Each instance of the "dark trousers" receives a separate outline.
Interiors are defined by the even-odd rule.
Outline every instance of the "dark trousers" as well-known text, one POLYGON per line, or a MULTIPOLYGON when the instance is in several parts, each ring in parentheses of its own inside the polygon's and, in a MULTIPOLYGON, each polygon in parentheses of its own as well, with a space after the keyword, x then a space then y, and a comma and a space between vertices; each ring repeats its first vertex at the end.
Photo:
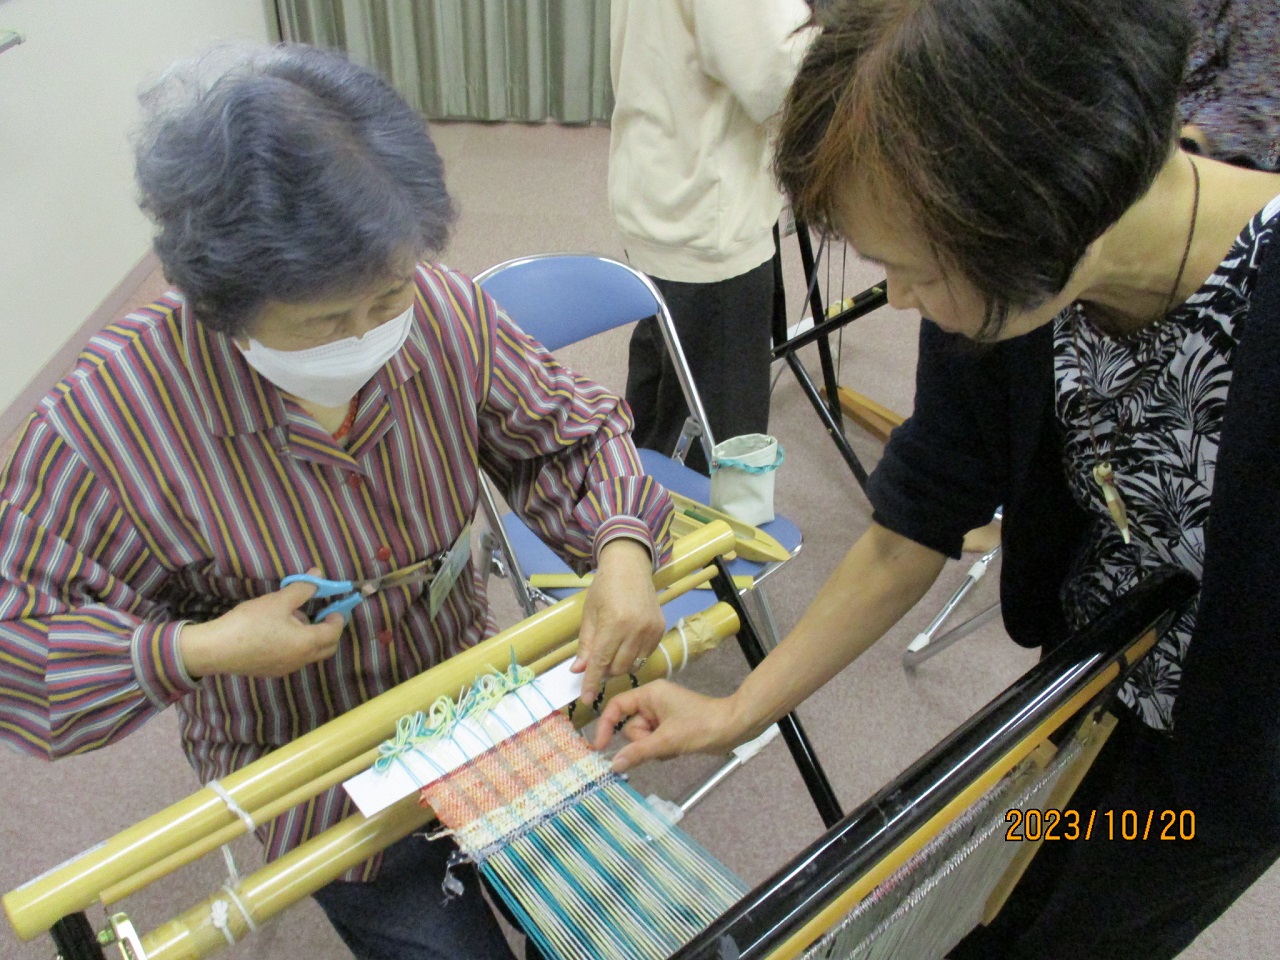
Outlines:
POLYGON ((1069 804, 1079 814, 1082 832, 1089 814, 1097 811, 1091 840, 1044 842, 1005 906, 990 926, 978 928, 950 953, 951 960, 1168 960, 1180 953, 1280 856, 1277 843, 1206 839, 1214 830, 1211 811, 1196 811, 1196 839, 1157 840, 1161 810, 1184 810, 1175 795, 1171 742, 1126 713, 1069 804), (1149 839, 1123 840, 1122 817, 1125 810, 1136 811, 1138 831, 1145 827, 1147 810, 1156 811, 1149 839))
MULTIPOLYGON (((768 261, 744 274, 716 283, 692 284, 653 278, 669 307, 683 349, 706 412, 711 430, 717 440, 748 433, 768 432, 772 324, 775 282, 773 261, 768 261)), ((673 366, 669 361, 656 320, 646 320, 637 324, 630 341, 626 398, 635 419, 635 445, 671 454, 689 414, 673 366)), ((699 445, 695 442, 686 462, 697 470, 708 470, 699 445)))
POLYGON ((447 902, 441 886, 449 855, 457 848, 445 840, 430 841, 412 834, 386 849, 381 871, 371 884, 335 881, 313 895, 342 939, 358 960, 514 960, 500 927, 481 892, 481 881, 473 869, 454 871, 464 883, 464 894, 447 902))

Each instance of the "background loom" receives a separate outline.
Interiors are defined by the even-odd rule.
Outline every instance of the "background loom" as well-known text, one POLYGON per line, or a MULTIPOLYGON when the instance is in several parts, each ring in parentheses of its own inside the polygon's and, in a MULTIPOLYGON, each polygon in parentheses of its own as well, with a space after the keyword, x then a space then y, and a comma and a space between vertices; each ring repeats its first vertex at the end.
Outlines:
POLYGON ((1049 795, 1060 806, 1075 788, 1107 728, 1091 729, 1128 670, 1150 649, 1172 610, 1195 592, 1195 579, 1183 571, 1162 571, 1135 588, 1094 624, 1058 647, 937 746, 738 903, 696 939, 676 953, 672 960, 718 960, 727 955, 743 960, 787 960, 800 956, 854 958, 889 956, 910 960, 940 959, 971 926, 994 915, 1034 851, 1036 843, 1007 844, 1018 848, 1004 872, 982 875, 983 858, 990 855, 997 872, 1003 858, 968 842, 985 834, 988 843, 1004 845, 1005 829, 990 831, 991 814, 1003 821, 1005 810, 1026 796, 1049 795), (1065 748, 1057 765, 1050 758, 1059 751, 1050 739, 1075 726, 1083 743, 1065 748), (946 883, 948 873, 975 868, 960 884, 946 883), (969 819, 965 817, 993 787, 1000 791, 969 819), (914 910, 931 910, 933 923, 917 922, 914 910), (1003 781, 1011 773, 1023 782, 1003 781), (1047 765, 1047 777, 1034 770, 1047 765))

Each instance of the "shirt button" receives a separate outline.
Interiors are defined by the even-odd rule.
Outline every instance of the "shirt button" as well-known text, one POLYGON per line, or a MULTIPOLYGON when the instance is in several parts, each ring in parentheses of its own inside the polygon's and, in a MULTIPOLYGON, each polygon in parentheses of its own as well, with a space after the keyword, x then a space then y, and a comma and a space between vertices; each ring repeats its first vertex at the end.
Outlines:
POLYGON ((385 629, 378 632, 377 637, 378 641, 384 645, 389 645, 393 643, 395 638, 393 630, 385 629))
POLYGON ((359 475, 352 474, 348 479, 347 482, 350 488, 357 491, 363 485, 363 478, 359 475))
POLYGON ((392 556, 392 551, 388 546, 383 545, 378 547, 375 553, 376 559, 381 562, 386 562, 390 560, 392 556))

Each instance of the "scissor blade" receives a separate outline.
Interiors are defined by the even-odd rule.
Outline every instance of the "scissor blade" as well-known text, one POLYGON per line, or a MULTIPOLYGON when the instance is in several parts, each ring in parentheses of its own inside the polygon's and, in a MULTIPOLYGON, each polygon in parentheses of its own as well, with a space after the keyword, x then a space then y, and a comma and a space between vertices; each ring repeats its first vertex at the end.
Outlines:
POLYGON ((369 581, 375 590, 382 590, 410 585, 430 579, 434 575, 436 566, 434 559, 428 559, 391 572, 376 580, 369 581))

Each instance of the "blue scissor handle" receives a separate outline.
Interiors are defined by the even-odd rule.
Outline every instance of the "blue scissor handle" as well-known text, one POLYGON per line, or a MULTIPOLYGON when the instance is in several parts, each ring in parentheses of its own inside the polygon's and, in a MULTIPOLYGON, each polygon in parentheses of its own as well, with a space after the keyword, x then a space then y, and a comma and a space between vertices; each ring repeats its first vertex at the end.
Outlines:
POLYGON ((361 593, 353 593, 325 607, 317 613, 313 622, 318 623, 322 621, 330 614, 335 612, 340 613, 345 621, 349 620, 351 611, 366 598, 361 593))
POLYGON ((342 598, 324 608, 316 614, 313 622, 318 623, 322 621, 330 614, 336 612, 341 614, 346 622, 353 608, 365 599, 363 594, 355 590, 354 584, 349 580, 330 580, 307 574, 288 575, 280 582, 282 588, 296 582, 305 582, 316 587, 315 598, 325 598, 342 595, 342 598))

